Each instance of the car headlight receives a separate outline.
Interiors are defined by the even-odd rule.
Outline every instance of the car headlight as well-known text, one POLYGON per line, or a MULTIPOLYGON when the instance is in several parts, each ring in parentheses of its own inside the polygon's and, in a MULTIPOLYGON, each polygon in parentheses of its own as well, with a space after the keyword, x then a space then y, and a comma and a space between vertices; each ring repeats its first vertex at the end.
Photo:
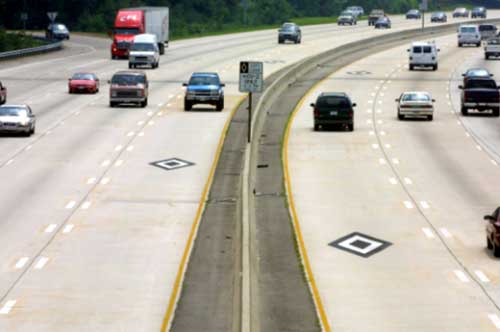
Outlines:
POLYGON ((27 126, 29 123, 29 119, 22 119, 20 122, 21 126, 27 126))

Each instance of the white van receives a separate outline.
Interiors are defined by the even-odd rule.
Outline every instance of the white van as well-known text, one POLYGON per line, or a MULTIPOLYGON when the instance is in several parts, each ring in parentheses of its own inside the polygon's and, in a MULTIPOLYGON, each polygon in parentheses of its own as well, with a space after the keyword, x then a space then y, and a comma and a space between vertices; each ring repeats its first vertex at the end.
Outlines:
POLYGON ((473 44, 480 48, 481 44, 481 35, 479 29, 477 25, 461 25, 458 30, 458 47, 462 47, 462 45, 469 44, 473 44))
POLYGON ((434 42, 415 42, 411 44, 411 48, 407 50, 409 53, 409 67, 410 71, 417 67, 432 67, 433 71, 438 69, 438 54, 439 50, 434 42))
POLYGON ((140 34, 135 36, 132 44, 129 51, 129 69, 134 68, 141 65, 147 65, 154 69, 159 67, 160 55, 156 36, 152 34, 140 34))

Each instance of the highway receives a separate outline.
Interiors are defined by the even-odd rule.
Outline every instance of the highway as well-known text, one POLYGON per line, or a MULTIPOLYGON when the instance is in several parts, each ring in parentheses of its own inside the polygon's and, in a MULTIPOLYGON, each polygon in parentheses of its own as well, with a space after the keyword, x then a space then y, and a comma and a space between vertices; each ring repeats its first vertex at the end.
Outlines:
MULTIPOLYGON (((60 52, 0 63, 0 79, 8 89, 8 104, 29 103, 37 116, 37 133, 31 137, 0 136, 0 180, 3 185, 0 195, 0 244, 0 331, 18 332, 115 331, 167 331, 174 317, 175 304, 181 292, 183 272, 186 267, 220 145, 221 135, 242 97, 237 88, 239 60, 264 61, 266 77, 291 64, 349 42, 418 27, 421 23, 394 17, 392 30, 378 32, 361 21, 355 28, 332 25, 304 27, 302 45, 277 45, 277 31, 263 31, 173 42, 161 61, 160 69, 146 71, 151 83, 148 108, 108 108, 108 80, 114 72, 128 68, 126 61, 110 61, 109 40, 75 35, 60 52), (217 71, 226 84, 226 109, 219 113, 206 108, 184 113, 182 83, 195 71, 217 71), (98 95, 68 95, 67 80, 75 71, 93 71, 101 78, 102 86, 98 95), (181 168, 169 171, 150 164, 173 158, 188 162, 181 168)), ((305 106, 295 120, 290 143, 290 165, 301 223, 315 226, 304 233, 332 326, 352 330, 350 313, 357 317, 392 313, 382 321, 414 329, 420 325, 408 321, 410 314, 415 320, 415 304, 436 304, 426 309, 429 314, 438 315, 443 306, 462 305, 469 310, 446 311, 456 331, 471 326, 492 329, 487 314, 498 314, 499 289, 495 287, 495 262, 484 251, 484 231, 481 216, 492 211, 499 186, 494 186, 498 169, 492 162, 498 131, 480 119, 471 117, 461 122, 446 101, 446 87, 450 88, 451 102, 457 104, 456 84, 449 83, 462 71, 464 54, 481 63, 478 49, 456 50, 450 36, 442 49, 440 71, 430 74, 438 80, 425 81, 429 73, 419 72, 408 74, 402 70, 406 54, 398 48, 351 65, 372 72, 368 77, 356 78, 342 71, 332 77, 336 89, 349 90, 359 106, 355 133, 319 133, 330 145, 316 139, 310 129, 310 114, 305 106), (412 79, 437 89, 434 93, 440 107, 434 123, 393 123, 395 86, 411 86, 412 79), (394 244, 368 261, 327 247, 329 242, 356 229, 394 244), (340 305, 358 292, 379 300, 374 311, 371 303, 360 303, 359 311, 340 305), (436 287, 440 292, 433 295, 435 302, 417 295, 436 287), (475 276, 476 269, 486 274, 491 282, 484 286, 475 276), (412 310, 399 306, 400 295, 406 295, 412 310), (453 239, 443 238, 435 227, 446 227, 453 239), (453 271, 462 271, 470 282, 457 281, 453 271), (421 227, 434 230, 434 239, 423 237, 421 227), (394 166, 384 145, 391 144, 390 156, 402 162, 394 166), (430 205, 429 211, 417 207, 422 199, 430 205), (427 283, 417 291, 406 285, 416 285, 423 280, 427 283), (412 178, 412 187, 401 182, 404 175, 412 178), (413 210, 401 206, 405 200, 415 203, 413 210), (377 232, 389 222, 386 234, 377 232), (383 197, 378 194, 386 189, 393 190, 383 197), (483 143, 489 154, 476 148, 483 143), (394 176, 398 186, 386 182, 394 176), (343 274, 333 274, 341 265, 343 274), (334 222, 348 218, 349 224, 334 222), (401 284, 395 291, 394 278, 401 284), (409 294, 394 294, 405 289, 409 294)), ((375 329, 369 318, 364 329, 375 329)), ((490 11, 489 17, 500 17, 500 12, 490 11)))
POLYGON ((498 206, 500 196, 499 119, 484 115, 465 117, 460 116, 460 94, 461 74, 471 67, 484 67, 495 73, 500 72, 498 61, 485 61, 483 48, 457 48, 455 34, 435 39, 440 50, 439 71, 408 71, 406 45, 372 55, 339 70, 311 90, 298 107, 291 124, 287 149, 292 193, 308 256, 328 321, 334 331, 499 331, 500 275, 498 261, 486 247, 484 215, 489 214, 498 206), (332 131, 314 132, 312 112, 310 105, 321 91, 346 92, 356 104, 354 132, 332 131), (434 121, 410 120, 398 121, 395 99, 404 91, 427 91, 436 99, 434 121))

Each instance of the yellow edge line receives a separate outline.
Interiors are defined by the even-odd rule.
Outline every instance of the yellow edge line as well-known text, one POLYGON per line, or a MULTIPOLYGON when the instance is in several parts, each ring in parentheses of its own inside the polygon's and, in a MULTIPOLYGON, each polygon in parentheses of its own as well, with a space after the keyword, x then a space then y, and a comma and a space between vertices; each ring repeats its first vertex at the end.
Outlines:
MULTIPOLYGON (((292 192, 292 187, 288 162, 288 146, 291 127, 297 114, 304 104, 306 100, 317 88, 331 77, 332 73, 322 80, 313 85, 301 99, 293 111, 287 124, 284 137, 282 151, 282 158, 284 173, 284 177, 290 210, 300 253, 302 257, 306 273, 307 278, 309 282, 314 301, 317 309, 320 320, 325 332, 330 332, 331 328, 322 302, 312 270, 309 258, 307 252, 298 217, 292 192)), ((346 66, 344 66, 335 71, 336 72, 346 66)))
POLYGON ((197 231, 206 203, 216 169, 230 124, 236 112, 247 96, 241 96, 236 105, 231 112, 231 114, 225 124, 219 140, 214 160, 213 161, 209 175, 204 187, 195 218, 191 228, 187 244, 186 245, 176 277, 173 290, 171 294, 167 309, 162 323, 161 332, 166 332, 172 318, 177 301, 178 296, 183 279, 186 267, 197 231))

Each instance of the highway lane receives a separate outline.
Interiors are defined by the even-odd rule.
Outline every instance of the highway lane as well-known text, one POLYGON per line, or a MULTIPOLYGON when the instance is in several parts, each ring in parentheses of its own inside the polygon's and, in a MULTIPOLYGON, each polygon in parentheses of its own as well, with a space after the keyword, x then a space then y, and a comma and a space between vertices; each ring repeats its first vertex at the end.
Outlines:
POLYGON ((290 54, 291 45, 276 45, 276 35, 264 36, 265 32, 249 33, 242 42, 233 35, 225 45, 223 37, 208 38, 201 48, 195 41, 180 42, 178 53, 174 42, 158 71, 148 71, 152 82, 149 108, 145 110, 128 108, 112 109, 107 108, 107 86, 96 96, 69 96, 66 92, 66 80, 75 68, 95 71, 105 80, 115 71, 126 66, 124 61, 109 61, 109 48, 103 48, 104 41, 85 37, 74 42, 91 53, 68 58, 35 60, 16 67, 1 69, 0 78, 9 86, 9 102, 32 101, 39 118, 38 134, 31 139, 2 137, 0 148, 9 154, 2 154, 0 173, 4 187, 0 202, 3 212, 0 241, 6 245, 1 254, 1 309, 8 307, 15 299, 16 305, 0 321, 0 327, 14 332, 29 329, 58 331, 95 329, 158 330, 190 228, 222 128, 239 99, 236 89, 238 59, 251 56, 266 62, 266 75, 302 58, 356 38, 366 37, 366 26, 359 30, 346 28, 345 35, 324 37, 326 32, 342 29, 334 26, 310 28, 317 31, 316 40, 306 41, 290 54), (226 94, 228 98, 226 111, 221 113, 183 112, 180 83, 194 70, 217 70, 229 84, 226 94), (177 157, 195 162, 196 166, 169 173, 148 165, 147 163, 170 157, 177 157), (127 305, 116 306, 116 298, 127 298, 127 305), (82 47, 78 43, 95 45, 94 49, 82 47), (260 34, 264 41, 256 42, 260 34))
MULTIPOLYGON (((483 50, 474 48, 460 49, 456 48, 456 35, 435 40, 441 49, 439 71, 408 71, 406 46, 395 48, 359 61, 341 70, 319 85, 304 101, 293 121, 288 147, 291 182, 295 204, 315 278, 332 328, 337 331, 365 331, 410 330, 443 331, 498 330, 500 295, 498 261, 486 250, 483 216, 498 205, 500 194, 498 186, 500 168, 491 162, 491 157, 467 135, 448 98, 451 73, 462 70, 466 59, 477 58, 483 50), (357 104, 354 132, 312 132, 312 110, 308 106, 320 91, 346 91, 357 104), (395 99, 405 90, 428 90, 437 101, 434 122, 414 120, 397 121, 395 99), (392 243, 389 247, 368 258, 363 258, 327 245, 354 231, 392 243), (351 75, 361 71, 371 72, 363 76, 351 75)), ((498 119, 482 117, 483 125, 498 125, 498 119)), ((499 141, 488 141, 497 146, 499 141)))

